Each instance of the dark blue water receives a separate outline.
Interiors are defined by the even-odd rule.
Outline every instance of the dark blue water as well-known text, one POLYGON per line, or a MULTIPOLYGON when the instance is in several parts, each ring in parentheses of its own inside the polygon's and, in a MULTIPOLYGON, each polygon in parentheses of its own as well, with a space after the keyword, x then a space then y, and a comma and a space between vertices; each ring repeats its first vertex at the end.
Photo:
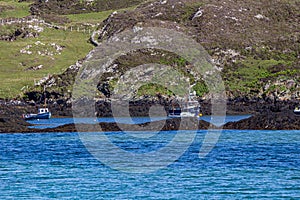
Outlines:
MULTIPOLYGON (((220 139, 211 152, 204 158, 198 158, 198 152, 206 132, 198 131, 194 141, 187 151, 174 162, 164 168, 149 174, 131 174, 112 169, 100 162, 90 154, 81 141, 77 133, 25 134, 0 134, 0 199, 144 199, 259 199, 300 199, 300 131, 250 131, 228 130, 222 132, 220 139)), ((123 133, 105 133, 109 137, 118 137, 114 143, 126 151, 147 151, 155 147, 160 148, 159 138, 171 137, 177 132, 165 132, 157 135, 156 139, 152 141, 153 145, 146 143, 134 143, 122 139, 123 133)))

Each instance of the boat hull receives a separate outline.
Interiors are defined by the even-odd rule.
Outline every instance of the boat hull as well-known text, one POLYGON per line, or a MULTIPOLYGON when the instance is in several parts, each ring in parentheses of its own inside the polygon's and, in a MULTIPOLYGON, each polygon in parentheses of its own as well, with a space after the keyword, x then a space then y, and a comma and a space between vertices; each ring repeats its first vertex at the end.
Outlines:
POLYGON ((184 112, 180 112, 182 113, 174 113, 176 114, 172 113, 170 113, 169 112, 168 117, 172 118, 176 118, 191 117, 199 117, 203 116, 199 113, 184 112))
POLYGON ((191 107, 193 108, 183 110, 183 111, 180 109, 173 110, 169 110, 168 117, 172 118, 185 117, 199 117, 203 115, 200 112, 200 108, 198 107, 191 107))
POLYGON ((300 116, 300 110, 294 110, 294 114, 298 116, 300 116))
POLYGON ((49 112, 45 113, 39 114, 29 114, 23 115, 23 117, 25 120, 29 120, 44 119, 50 119, 51 117, 51 113, 49 112))

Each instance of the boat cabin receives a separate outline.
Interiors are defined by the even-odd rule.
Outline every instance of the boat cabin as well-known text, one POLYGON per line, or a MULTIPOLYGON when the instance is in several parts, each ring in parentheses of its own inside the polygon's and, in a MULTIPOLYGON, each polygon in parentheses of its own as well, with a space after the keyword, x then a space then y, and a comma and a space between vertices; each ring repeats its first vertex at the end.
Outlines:
POLYGON ((294 109, 293 113, 294 111, 294 114, 300 116, 300 108, 298 106, 294 109))
POLYGON ((48 108, 39 108, 38 110, 38 114, 40 114, 49 113, 49 112, 48 108))

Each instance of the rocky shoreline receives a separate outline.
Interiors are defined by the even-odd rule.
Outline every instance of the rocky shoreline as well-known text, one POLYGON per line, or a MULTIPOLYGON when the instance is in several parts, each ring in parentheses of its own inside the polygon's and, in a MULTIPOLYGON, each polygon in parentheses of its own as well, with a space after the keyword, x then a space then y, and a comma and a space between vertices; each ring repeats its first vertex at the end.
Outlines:
POLYGON ((247 119, 244 119, 240 121, 236 122, 230 122, 224 125, 223 129, 229 129, 248 130, 248 129, 255 130, 300 130, 300 116, 296 116, 293 112, 294 111, 276 112, 270 112, 266 111, 266 112, 258 114, 255 115, 247 119))
MULTIPOLYGON (((300 116, 296 116, 293 112, 296 102, 282 102, 273 102, 269 104, 265 103, 262 104, 254 101, 250 102, 241 101, 239 102, 231 102, 227 104, 227 114, 252 114, 252 117, 236 122, 230 122, 221 127, 216 127, 207 122, 200 120, 197 127, 192 127, 196 129, 220 128, 225 129, 254 130, 300 130, 300 116)), ((86 124, 80 124, 80 126, 73 124, 64 125, 54 128, 41 129, 29 128, 31 124, 22 119, 22 114, 36 111, 37 106, 31 106, 21 102, 17 103, 10 103, 0 104, 0 133, 34 133, 57 132, 77 132, 78 127, 80 127, 80 131, 98 131, 101 129, 102 131, 141 130, 178 130, 180 125, 182 129, 191 129, 181 123, 181 119, 169 119, 165 121, 160 121, 136 125, 112 123, 86 124)), ((145 116, 151 106, 151 103, 144 103, 141 104, 131 105, 131 112, 132 116, 145 116)), ((68 106, 53 106, 52 104, 51 110, 55 117, 72 117, 72 109, 68 106)), ((206 115, 210 114, 210 107, 208 102, 202 102, 203 113, 206 115)), ((111 113, 107 107, 109 106, 102 102, 97 105, 103 105, 102 109, 106 108, 106 112, 99 116, 110 117, 111 113)))

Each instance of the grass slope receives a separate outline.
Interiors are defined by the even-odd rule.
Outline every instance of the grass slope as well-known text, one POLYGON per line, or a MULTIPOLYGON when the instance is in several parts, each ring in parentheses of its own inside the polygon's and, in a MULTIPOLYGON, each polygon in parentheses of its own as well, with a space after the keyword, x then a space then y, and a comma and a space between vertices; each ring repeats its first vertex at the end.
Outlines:
POLYGON ((0 97, 5 98, 10 98, 14 97, 22 92, 21 90, 23 86, 33 87, 35 80, 39 80, 49 74, 61 73, 64 70, 69 66, 73 64, 78 60, 85 57, 88 52, 92 49, 92 45, 88 44, 87 41, 89 35, 80 32, 72 31, 74 32, 52 29, 45 29, 45 31, 37 38, 20 39, 14 42, 0 41, 0 61, 1 59, 0 68, 0 97), (54 53, 53 57, 49 55, 43 56, 38 54, 38 51, 44 51, 39 48, 46 48, 42 45, 37 45, 39 41, 45 45, 49 52, 56 52, 50 45, 54 43, 63 47, 61 54, 54 53), (20 53, 20 50, 25 48, 29 45, 33 46, 30 50, 32 54, 26 54, 20 53), (28 69, 35 66, 43 65, 42 69, 33 71, 28 69))
POLYGON ((31 3, 27 2, 19 2, 11 0, 1 0, 0 3, 0 18, 4 18, 17 17, 19 18, 27 16, 30 14, 29 9, 31 3))
MULTIPOLYGON (((251 1, 239 0, 234 1, 226 0, 222 1, 216 0, 185 0, 183 1, 168 1, 164 3, 157 1, 140 6, 133 12, 113 16, 102 24, 101 28, 105 27, 106 34, 98 38, 99 42, 106 39, 123 30, 134 26, 140 23, 148 26, 152 25, 167 28, 174 28, 173 21, 184 32, 192 37, 204 47, 216 62, 221 71, 227 92, 231 97, 244 96, 256 96, 260 97, 263 95, 282 94, 282 99, 290 98, 297 95, 299 99, 300 83, 300 73, 299 60, 300 45, 299 40, 300 36, 299 32, 300 26, 299 16, 300 12, 300 1, 288 0, 255 0, 251 1), (194 18, 194 14, 199 10, 201 10, 202 15, 198 17, 194 18), (165 23, 158 23, 163 20, 165 23)), ((197 86, 197 94, 201 94, 205 93, 205 86, 201 84, 197 86)))
MULTIPOLYGON (((76 14, 62 15, 56 15, 57 18, 65 18, 69 20, 65 25, 67 27, 68 31, 60 30, 44 27, 44 31, 40 33, 38 37, 18 38, 14 41, 6 41, 0 40, 0 98, 13 98, 24 93, 27 88, 32 88, 35 82, 51 74, 60 74, 68 67, 86 56, 93 47, 88 41, 91 31, 96 28, 95 26, 109 16, 114 10, 107 10, 109 11, 76 14), (55 44, 62 48, 58 53, 54 47, 50 45, 55 44), (78 26, 80 29, 85 28, 90 31, 82 32, 76 32, 78 26), (42 69, 30 70, 37 67, 42 65, 42 69), (31 54, 19 52, 22 50, 32 53, 31 54), (69 31, 71 26, 73 31, 69 31)), ((0 19, 15 18, 20 18, 30 15, 29 9, 32 2, 18 2, 14 0, 6 0, 0 2, 0 19)), ((13 34, 16 30, 27 26, 26 24, 18 25, 10 25, 0 26, 0 34, 13 34)), ((135 6, 127 8, 131 11, 135 6)))

